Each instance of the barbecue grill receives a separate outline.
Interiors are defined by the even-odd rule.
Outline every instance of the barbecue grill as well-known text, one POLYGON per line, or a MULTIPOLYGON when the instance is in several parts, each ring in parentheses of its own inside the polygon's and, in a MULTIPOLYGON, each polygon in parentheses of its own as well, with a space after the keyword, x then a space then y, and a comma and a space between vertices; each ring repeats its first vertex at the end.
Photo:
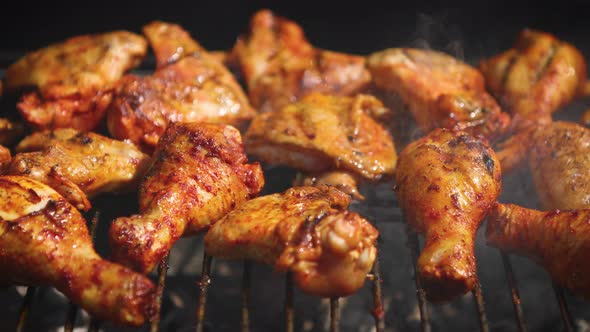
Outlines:
MULTIPOLYGON (((203 252, 202 237, 181 239, 152 275, 159 286, 161 306, 156 320, 148 327, 150 331, 431 331, 589 331, 590 303, 569 295, 566 291, 552 284, 546 273, 527 259, 509 256, 486 245, 480 230, 476 243, 476 254, 481 284, 472 292, 450 304, 432 305, 427 302, 418 279, 414 278, 415 265, 420 249, 420 238, 406 228, 389 182, 362 187, 368 201, 353 204, 352 208, 373 222, 380 231, 379 257, 363 289, 347 298, 320 300, 295 290, 290 275, 274 273, 268 267, 248 262, 230 262, 212 259, 203 252)), ((356 53, 366 53, 393 46, 429 47, 450 53, 474 64, 481 57, 492 55, 510 46, 518 31, 526 26, 542 29, 575 44, 590 61, 590 44, 584 41, 590 31, 590 26, 582 21, 580 1, 567 11, 535 8, 530 15, 524 8, 515 8, 510 17, 499 16, 506 8, 499 4, 461 10, 433 7, 409 8, 393 5, 383 9, 342 8, 342 15, 329 16, 330 8, 315 8, 315 12, 306 12, 307 4, 269 6, 279 14, 293 19, 302 25, 312 43, 324 48, 356 53), (487 10, 488 14, 473 22, 465 17, 487 10), (568 13, 568 17, 550 19, 568 13)), ((250 16, 259 6, 242 4, 226 18, 218 12, 228 3, 199 5, 186 3, 169 3, 162 13, 147 6, 140 15, 125 17, 132 9, 124 8, 109 22, 100 14, 75 28, 48 29, 43 31, 22 30, 32 38, 23 42, 10 41, 0 53, 0 66, 6 66, 24 52, 76 34, 122 28, 133 30, 155 18, 179 23, 189 30, 197 40, 210 49, 230 48, 234 37, 244 29, 250 16), (224 26, 214 25, 217 20, 231 23, 224 26), (194 23, 188 14, 204 19, 194 23)), ((0 313, 0 330, 132 331, 94 320, 50 288, 20 287, 0 291, 0 303, 6 309, 0 313)), ((134 213, 134 194, 127 196, 107 196, 99 198, 87 218, 98 252, 108 258, 106 235, 109 222, 118 216, 134 213)), ((531 207, 536 205, 531 181, 525 172, 506 176, 501 202, 512 202, 531 207)), ((294 171, 277 167, 265 170, 266 193, 281 191, 289 186, 294 171)), ((586 99, 573 103, 554 117, 578 122, 581 114, 590 104, 586 99)), ((153 60, 148 59, 139 72, 153 68, 153 60)), ((0 30, 6 32, 9 25, 10 20, 0 23, 0 30)), ((11 101, 3 100, 2 108, 9 107, 11 101)), ((82 14, 83 10, 73 7, 73 12, 82 14)))

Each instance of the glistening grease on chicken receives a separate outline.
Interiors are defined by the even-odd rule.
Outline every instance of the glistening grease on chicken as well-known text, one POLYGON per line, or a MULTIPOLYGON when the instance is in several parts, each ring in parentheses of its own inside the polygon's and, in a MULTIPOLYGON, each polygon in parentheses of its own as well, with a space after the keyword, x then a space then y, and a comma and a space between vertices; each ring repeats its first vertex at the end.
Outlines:
POLYGON ((152 164, 139 189, 139 209, 141 214, 117 219, 112 223, 110 230, 110 241, 114 260, 145 273, 151 271, 155 266, 169 251, 174 243, 183 235, 189 235, 204 231, 239 204, 257 195, 265 184, 260 164, 249 164, 243 150, 240 132, 230 125, 189 123, 173 123, 168 128, 160 140, 152 159, 152 164))
POLYGON ((227 68, 191 38, 189 34, 179 26, 174 24, 155 21, 144 27, 144 31, 156 55, 158 67, 152 76, 127 75, 118 82, 115 89, 114 98, 107 115, 107 125, 111 134, 120 139, 129 139, 147 152, 151 153, 170 122, 212 122, 230 124, 239 128, 243 127, 255 114, 244 92, 227 68))
POLYGON ((277 111, 259 114, 253 120, 245 136, 245 145, 246 151, 269 165, 285 165, 304 172, 309 172, 315 174, 335 171, 348 173, 354 178, 375 181, 392 174, 396 164, 397 156, 391 135, 378 123, 370 115, 382 113, 385 108, 380 101, 370 95, 358 95, 354 97, 338 97, 314 93, 304 97, 298 102, 288 105, 277 111))
POLYGON ((353 95, 364 90, 370 82, 370 76, 365 67, 365 57, 321 50, 313 47, 305 37, 301 27, 289 20, 275 15, 270 10, 260 10, 251 19, 248 31, 240 36, 232 51, 232 56, 238 63, 245 81, 252 105, 262 112, 279 110, 285 106, 312 92, 342 96, 353 95))
POLYGON ((72 204, 82 210, 89 210, 91 206, 89 200, 102 193, 111 192, 126 192, 136 190, 140 179, 148 167, 149 157, 143 153, 131 143, 119 141, 90 132, 82 132, 72 129, 60 129, 53 131, 47 131, 34 133, 23 140, 16 147, 17 152, 8 168, 7 174, 27 176, 51 186, 72 204))
POLYGON ((498 204, 492 211, 488 219, 486 233, 487 244, 508 252, 528 257, 546 269, 556 283, 570 290, 575 294, 590 299, 590 266, 588 262, 588 255, 590 251, 590 210, 586 209, 561 211, 555 210, 546 212, 528 209, 513 204, 498 204))
POLYGON ((427 298, 434 302, 447 301, 472 289, 477 281, 476 264, 474 253, 475 234, 488 210, 495 202, 501 191, 501 178, 500 165, 493 151, 485 141, 477 139, 467 133, 438 128, 426 136, 408 145, 400 154, 395 174, 395 192, 405 219, 413 231, 425 235, 425 244, 417 263, 418 275, 425 289, 427 298))
POLYGON ((95 317, 124 325, 140 326, 151 317, 153 297, 155 288, 150 279, 129 269, 100 258, 95 251, 84 219, 78 211, 50 187, 29 178, 17 176, 0 176, 0 199, 3 203, 0 208, 0 285, 43 285, 55 287, 67 296, 70 300, 95 317))
POLYGON ((243 203, 212 226, 205 238, 205 249, 211 256, 228 259, 245 259, 270 264, 280 271, 292 271, 297 286, 307 293, 325 297, 345 296, 353 293, 362 286, 374 262, 377 250, 375 243, 378 236, 377 230, 366 220, 357 214, 346 210, 350 201, 350 197, 331 186, 299 187, 289 189, 283 193, 264 196, 243 203))
POLYGON ((446 54, 431 50, 403 48, 394 48, 377 52, 369 56, 367 64, 377 88, 385 93, 394 95, 400 98, 414 118, 419 128, 425 133, 437 128, 445 128, 465 131, 474 136, 482 136, 493 142, 502 136, 508 128, 510 121, 508 114, 502 112, 494 99, 485 90, 485 84, 483 76, 474 68, 446 54))
POLYGON ((108 33, 78 36, 25 55, 7 69, 4 78, 7 90, 15 90, 27 87, 34 87, 39 90, 25 94, 17 105, 20 113, 29 126, 39 130, 70 127, 82 130, 93 130, 99 126, 112 97, 111 91, 112 85, 127 71, 140 63, 147 51, 147 43, 141 36, 125 31, 117 31, 108 33))
POLYGON ((518 131, 551 121, 551 113, 572 100, 580 91, 586 82, 587 70, 585 61, 580 51, 570 44, 559 40, 554 36, 548 33, 529 29, 525 29, 519 35, 513 48, 481 62, 480 67, 485 77, 487 85, 491 91, 498 99, 501 105, 512 114, 514 131, 518 131))
POLYGON ((11 158, 10 150, 4 146, 0 145, 0 175, 3 175, 10 164, 11 158))

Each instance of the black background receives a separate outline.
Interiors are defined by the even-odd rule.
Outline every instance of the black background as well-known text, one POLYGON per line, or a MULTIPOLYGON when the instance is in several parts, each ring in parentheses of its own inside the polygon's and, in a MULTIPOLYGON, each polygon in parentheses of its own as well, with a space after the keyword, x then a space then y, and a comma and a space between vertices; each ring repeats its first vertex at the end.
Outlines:
POLYGON ((79 34, 124 29, 139 32, 143 25, 154 19, 176 22, 183 26, 208 49, 229 49, 246 26, 251 15, 260 8, 269 8, 296 21, 303 26, 309 40, 318 47, 335 50, 365 54, 388 47, 403 46, 427 46, 445 51, 468 60, 475 60, 507 48, 513 41, 517 32, 526 26, 549 31, 581 48, 584 54, 590 54, 590 2, 584 0, 543 2, 518 0, 508 1, 395 1, 385 2, 372 0, 339 2, 311 1, 181 1, 177 0, 145 1, 55 1, 37 2, 4 0, 0 13, 0 63, 5 65, 24 52, 79 34))

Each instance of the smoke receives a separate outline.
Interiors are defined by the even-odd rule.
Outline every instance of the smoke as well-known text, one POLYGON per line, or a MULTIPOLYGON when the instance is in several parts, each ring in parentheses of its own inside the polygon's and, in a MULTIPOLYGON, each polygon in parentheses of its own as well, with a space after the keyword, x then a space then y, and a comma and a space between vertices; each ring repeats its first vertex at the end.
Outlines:
POLYGON ((465 61, 464 39, 460 27, 456 24, 452 23, 447 12, 431 15, 423 13, 417 13, 416 26, 414 35, 412 35, 408 44, 411 47, 417 48, 430 49, 444 52, 461 60, 465 61))

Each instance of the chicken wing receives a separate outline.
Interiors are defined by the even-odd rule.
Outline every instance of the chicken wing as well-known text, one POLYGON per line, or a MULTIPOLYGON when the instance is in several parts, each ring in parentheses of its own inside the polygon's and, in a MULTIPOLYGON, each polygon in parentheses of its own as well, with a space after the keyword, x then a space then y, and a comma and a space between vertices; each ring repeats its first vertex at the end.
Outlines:
POLYGON ((408 145, 400 154, 395 176, 395 192, 406 221, 415 232, 425 235, 425 244, 418 261, 418 276, 421 280, 429 300, 437 302, 449 300, 472 289, 477 281, 474 242, 476 232, 488 210, 495 202, 501 191, 501 178, 500 165, 493 151, 486 142, 475 138, 465 133, 439 128, 422 138, 408 145))
POLYGON ((527 138, 527 142, 520 143, 527 152, 520 154, 521 159, 528 160, 528 166, 532 174, 538 198, 545 210, 564 209, 590 209, 590 129, 584 127, 575 123, 557 121, 547 126, 537 127, 527 138))
POLYGON ((358 189, 358 183, 359 181, 358 176, 356 176, 350 172, 338 170, 308 174, 302 173, 298 173, 293 183, 294 186, 319 186, 323 185, 332 186, 349 195, 353 198, 360 201, 365 199, 358 189))
POLYGON ((252 105, 262 112, 278 110, 309 93, 314 92, 336 95, 353 95, 365 89, 370 81, 370 76, 365 67, 365 61, 364 57, 345 54, 316 49, 306 39, 301 28, 295 23, 285 18, 275 16, 270 10, 261 10, 255 14, 251 20, 248 31, 240 36, 232 51, 236 60, 239 64, 245 81, 252 105))
POLYGON ((358 95, 354 97, 342 97, 330 96, 313 93, 302 98, 299 102, 288 105, 280 110, 259 114, 253 120, 245 136, 246 151, 268 164, 289 166, 305 172, 345 171, 366 180, 378 180, 383 176, 392 174, 396 164, 397 157, 393 141, 389 133, 370 117, 371 113, 380 113, 384 107, 382 103, 374 97, 366 95, 358 95))
POLYGON ((149 156, 145 155, 131 143, 118 141, 91 132, 82 132, 72 129, 59 129, 54 131, 37 132, 25 138, 16 148, 17 153, 8 168, 8 174, 26 176, 51 186, 78 209, 87 210, 91 207, 89 200, 102 193, 109 192, 123 192, 135 190, 149 163, 149 156))
POLYGON ((0 183, 0 271, 0 285, 45 285, 55 287, 77 304, 94 316, 103 319, 107 319, 119 324, 139 326, 147 319, 151 317, 154 287, 149 279, 124 267, 100 258, 93 248, 92 241, 83 218, 80 213, 56 192, 46 185, 26 177, 14 176, 0 176, 0 183))
POLYGON ((491 212, 487 222, 486 237, 488 244, 508 252, 529 257, 547 270, 556 283, 570 290, 574 293, 590 299, 590 266, 587 261, 590 250, 590 210, 586 209, 563 211, 557 210, 545 212, 533 210, 510 204, 498 204, 491 212))
POLYGON ((108 111, 107 118, 108 129, 113 136, 120 139, 129 139, 147 152, 152 152, 161 136, 170 122, 212 122, 229 124, 242 128, 255 114, 245 94, 228 69, 199 45, 180 26, 156 21, 146 26, 144 30, 154 49, 159 67, 152 76, 141 77, 129 75, 120 80, 116 87, 114 99, 108 111))
POLYGON ((350 200, 348 196, 332 187, 322 186, 320 187, 298 187, 290 189, 283 193, 260 197, 241 204, 212 227, 205 237, 205 248, 208 253, 216 257, 230 259, 248 259, 272 265, 279 271, 292 271, 297 285, 305 292, 325 297, 346 296, 358 290, 362 285, 375 260, 377 249, 374 244, 378 236, 377 230, 366 220, 357 214, 346 210, 350 200))
POLYGON ((247 158, 243 151, 241 136, 237 129, 228 125, 189 123, 172 123, 162 137, 152 158, 153 163, 140 187, 139 194, 139 209, 141 214, 117 219, 113 223, 110 230, 110 239, 113 259, 146 274, 167 254, 174 243, 183 235, 189 235, 205 230, 237 205, 259 193, 264 184, 262 170, 259 164, 247 164, 247 158))
POLYGON ((508 128, 510 121, 508 114, 502 112, 494 99, 485 90, 484 78, 476 69, 448 55, 437 51, 405 48, 397 48, 380 51, 369 56, 367 64, 377 88, 387 93, 399 97, 415 119, 419 128, 426 133, 438 127, 465 131, 472 135, 485 137, 492 142, 498 139, 508 128))
POLYGON ((18 104, 19 111, 28 124, 38 130, 70 127, 82 130, 93 130, 99 125, 111 100, 111 85, 116 81, 129 69, 139 64, 147 52, 147 44, 144 38, 131 32, 118 31, 102 34, 78 36, 28 54, 10 66, 5 73, 6 90, 13 90, 29 87, 37 87, 38 91, 25 94, 18 104))
POLYGON ((572 100, 579 90, 583 88, 587 73, 586 64, 583 56, 574 46, 559 40, 554 36, 548 33, 529 29, 525 29, 520 33, 516 42, 512 48, 487 60, 481 61, 480 67, 485 77, 489 88, 499 101, 513 116, 513 126, 516 131, 536 125, 539 119, 545 119, 560 107, 572 100))

